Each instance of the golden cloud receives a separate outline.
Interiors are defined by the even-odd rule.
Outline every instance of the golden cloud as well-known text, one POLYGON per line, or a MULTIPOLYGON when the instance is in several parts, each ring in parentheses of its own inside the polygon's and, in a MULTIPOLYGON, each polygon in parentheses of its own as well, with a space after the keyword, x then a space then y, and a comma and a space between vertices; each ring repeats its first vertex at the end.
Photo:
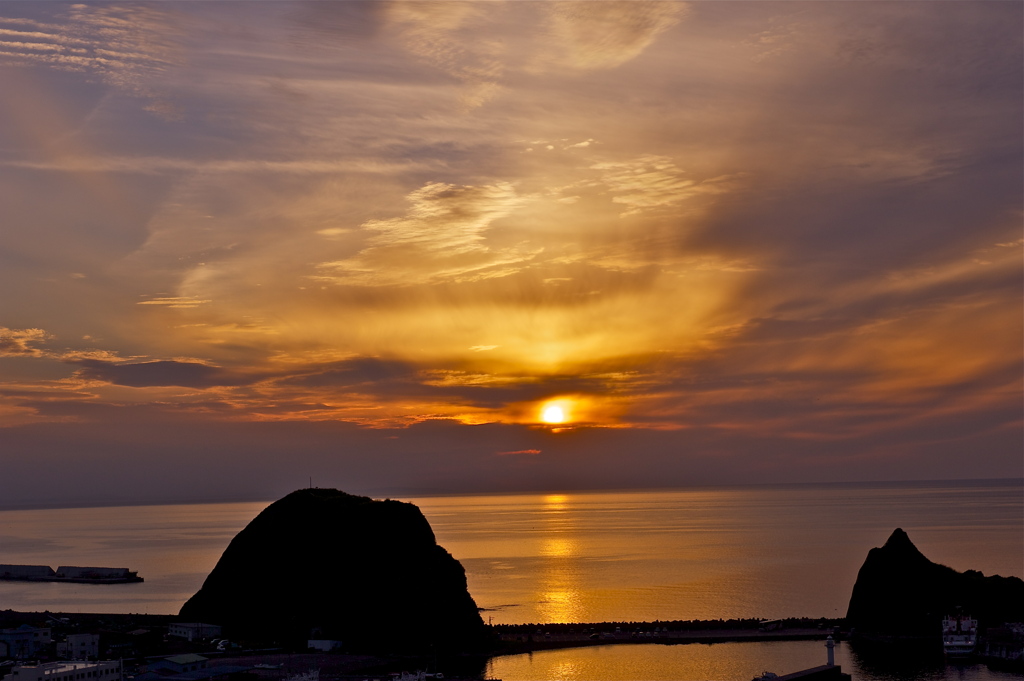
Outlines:
POLYGON ((44 355, 44 350, 35 346, 46 341, 51 336, 42 329, 37 328, 19 329, 12 329, 0 326, 0 356, 19 357, 40 357, 44 355))
POLYGON ((439 281, 448 279, 463 280, 477 276, 489 276, 483 271, 529 260, 538 251, 524 246, 494 249, 484 244, 484 234, 496 220, 507 216, 527 199, 518 195, 510 182, 481 186, 460 186, 434 182, 409 194, 407 198, 412 206, 405 216, 386 220, 370 220, 361 226, 373 234, 368 240, 369 246, 352 258, 320 264, 319 268, 328 274, 317 279, 352 285, 405 285, 439 281))

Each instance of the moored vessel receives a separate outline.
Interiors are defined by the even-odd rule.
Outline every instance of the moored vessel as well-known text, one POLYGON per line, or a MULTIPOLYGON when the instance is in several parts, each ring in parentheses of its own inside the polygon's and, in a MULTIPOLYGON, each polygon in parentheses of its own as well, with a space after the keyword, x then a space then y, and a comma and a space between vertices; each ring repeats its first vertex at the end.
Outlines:
POLYGON ((967 657, 974 653, 977 643, 977 621, 968 615, 946 616, 943 621, 943 647, 945 654, 949 657, 967 657))

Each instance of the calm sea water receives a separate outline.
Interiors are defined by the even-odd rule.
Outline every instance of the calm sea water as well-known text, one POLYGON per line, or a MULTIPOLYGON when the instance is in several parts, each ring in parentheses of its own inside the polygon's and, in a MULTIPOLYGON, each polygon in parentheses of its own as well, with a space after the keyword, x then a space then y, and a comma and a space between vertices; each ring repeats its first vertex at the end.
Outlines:
MULTIPOLYGON (((493 658, 487 666, 487 677, 511 681, 686 681, 747 681, 767 670, 781 675, 825 664, 826 652, 820 641, 779 642, 670 645, 622 645, 546 651, 531 654, 493 658)), ((1023 676, 989 669, 979 663, 947 664, 940 655, 920 657, 909 655, 895 661, 889 657, 884 661, 845 642, 835 647, 835 662, 856 681, 1019 681, 1023 676)))
POLYGON ((962 484, 919 484, 831 487, 753 488, 622 493, 470 497, 414 500, 424 510, 440 541, 467 569, 471 593, 494 623, 685 620, 745 617, 844 616, 857 572, 869 549, 883 544, 895 527, 902 527, 928 558, 958 569, 978 569, 986 574, 1023 575, 1024 567, 1024 487, 1017 481, 962 484))
MULTIPOLYGON (((860 565, 869 549, 882 544, 895 527, 902 527, 927 557, 958 569, 1019 576, 1024 572, 1024 487, 1020 480, 985 482, 773 487, 526 495, 409 498, 424 511, 440 543, 465 565, 471 593, 493 623, 584 622, 843 615, 860 565)), ((266 502, 192 505, 0 511, 0 563, 131 567, 146 579, 145 583, 108 586, 0 583, 0 610, 173 613, 198 589, 232 537, 266 506, 266 502)), ((631 676, 594 675, 592 662, 613 668, 620 656, 640 655, 651 664, 666 664, 674 676, 655 676, 654 666, 640 678, 748 679, 758 669, 726 670, 721 660, 739 655, 722 644, 714 646, 617 646, 535 654, 525 662, 512 657, 495 660, 492 675, 505 679, 639 678, 631 676), (696 676, 679 675, 692 668, 696 676)), ((753 651, 744 664, 792 671, 786 665, 771 665, 765 649, 793 659, 804 643, 730 644, 753 651)), ((977 680, 987 678, 967 669, 958 678, 977 680)), ((823 653, 817 650, 808 666, 820 663, 823 653)))

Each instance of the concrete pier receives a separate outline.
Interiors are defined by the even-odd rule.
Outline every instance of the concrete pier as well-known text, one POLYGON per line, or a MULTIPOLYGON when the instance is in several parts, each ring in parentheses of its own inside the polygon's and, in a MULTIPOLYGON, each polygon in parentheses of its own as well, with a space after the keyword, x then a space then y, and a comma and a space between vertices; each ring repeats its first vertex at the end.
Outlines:
POLYGON ((822 666, 778 676, 774 681, 787 681, 799 679, 801 681, 851 681, 851 676, 842 672, 841 667, 833 665, 822 665, 822 666))

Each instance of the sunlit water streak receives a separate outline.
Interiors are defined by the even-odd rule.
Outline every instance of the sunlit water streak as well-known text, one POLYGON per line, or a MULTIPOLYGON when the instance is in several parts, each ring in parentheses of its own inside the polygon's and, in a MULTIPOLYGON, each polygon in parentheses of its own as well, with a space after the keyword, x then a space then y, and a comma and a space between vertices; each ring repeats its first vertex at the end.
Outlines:
MULTIPOLYGON (((869 549, 884 542, 895 527, 903 527, 926 556, 961 570, 971 568, 990 574, 1021 575, 1024 538, 1021 482, 1007 482, 710 489, 580 494, 432 497, 411 499, 425 512, 441 544, 465 565, 471 593, 493 623, 702 619, 741 617, 835 616, 844 614, 857 571, 869 549)), ((0 511, 0 563, 101 565, 131 568, 147 579, 143 584, 99 586, 0 582, 0 609, 69 611, 174 613, 198 589, 231 538, 265 506, 265 502, 168 506, 0 511)))

